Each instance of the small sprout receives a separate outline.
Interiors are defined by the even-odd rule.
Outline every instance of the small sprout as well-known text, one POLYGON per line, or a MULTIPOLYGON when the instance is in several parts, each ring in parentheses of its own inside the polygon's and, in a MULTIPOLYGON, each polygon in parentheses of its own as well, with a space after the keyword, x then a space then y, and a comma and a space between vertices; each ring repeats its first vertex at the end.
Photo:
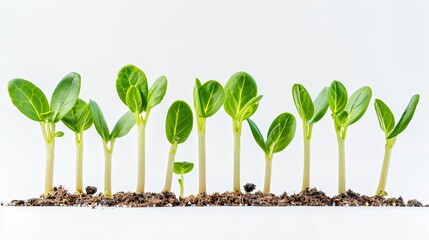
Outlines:
POLYGON ((310 188, 310 143, 312 134, 313 124, 319 121, 325 114, 328 108, 328 94, 329 88, 325 87, 319 94, 314 102, 312 100, 309 94, 305 88, 300 84, 294 84, 292 90, 294 102, 297 110, 302 120, 303 128, 304 150, 304 168, 303 175, 302 192, 310 188))
POLYGON ((419 95, 414 95, 411 99, 408 105, 395 127, 395 119, 393 114, 389 107, 380 99, 375 99, 374 105, 379 123, 381 128, 385 134, 385 138, 386 142, 385 147, 385 151, 382 169, 380 178, 376 193, 376 195, 381 196, 387 196, 385 189, 387 178, 390 162, 391 152, 394 145, 396 141, 398 135, 404 131, 413 117, 415 111, 420 97, 419 95))
POLYGON ((75 132, 76 154, 76 194, 83 194, 83 144, 83 132, 91 127, 93 123, 91 109, 89 104, 82 100, 78 99, 75 105, 65 116, 62 121, 69 129, 75 132))
POLYGON ((167 88, 167 80, 165 76, 160 76, 149 89, 145 73, 134 65, 126 65, 119 71, 116 82, 116 86, 117 92, 121 100, 129 109, 133 113, 137 127, 138 143, 138 176, 136 192, 139 193, 144 192, 145 186, 145 131, 147 122, 152 108, 160 103, 164 98, 167 88))
POLYGON ((233 122, 234 144, 234 173, 233 192, 240 192, 240 140, 241 136, 242 122, 252 116, 258 108, 262 95, 257 96, 257 86, 255 80, 247 72, 237 72, 229 79, 225 86, 225 95, 224 108, 228 115, 232 116, 233 122))
POLYGON ((173 103, 170 107, 167 114, 165 130, 168 141, 171 143, 170 147, 168 163, 164 188, 163 190, 166 192, 171 192, 172 178, 174 163, 175 156, 177 149, 178 144, 185 142, 189 136, 192 130, 193 124, 193 116, 192 111, 188 104, 184 101, 178 100, 173 103))
POLYGON ((105 165, 104 188, 104 195, 108 198, 112 198, 111 181, 111 175, 112 155, 114 148, 115 140, 126 135, 132 128, 135 124, 135 121, 133 113, 129 111, 126 113, 118 120, 113 129, 111 133, 100 108, 96 102, 90 100, 90 106, 92 114, 93 120, 94 125, 99 135, 101 136, 104 149, 105 159, 105 165))
POLYGON ((26 116, 32 120, 39 122, 41 127, 46 146, 46 161, 45 184, 45 189, 44 196, 49 197, 53 189, 54 152, 55 138, 63 136, 64 132, 56 131, 56 123, 63 119, 76 103, 79 95, 81 84, 81 78, 79 74, 73 72, 68 74, 59 82, 52 95, 50 104, 42 90, 29 81, 22 79, 14 79, 9 82, 8 87, 9 94, 14 105, 26 116))
POLYGON ((180 175, 180 179, 178 179, 178 180, 180 187, 180 197, 184 198, 184 174, 186 174, 192 171, 194 166, 194 164, 190 162, 174 162, 174 165, 173 170, 175 174, 180 175))
POLYGON ((212 80, 208 81, 202 85, 198 78, 196 80, 194 91, 194 104, 196 115, 198 135, 199 153, 199 192, 201 193, 206 192, 206 149, 205 144, 206 122, 206 118, 207 118, 215 114, 222 106, 225 98, 225 94, 222 85, 216 81, 212 80))
POLYGON ((264 193, 270 193, 271 178, 272 164, 273 155, 283 150, 287 147, 294 137, 296 128, 296 122, 295 118, 292 114, 288 113, 282 113, 275 119, 269 128, 267 136, 267 140, 265 141, 259 129, 255 123, 251 119, 247 119, 254 138, 257 143, 265 153, 266 166, 265 170, 264 193))
POLYGON ((338 145, 339 178, 338 189, 339 194, 342 194, 346 192, 345 176, 345 140, 348 127, 359 120, 363 116, 367 109, 372 95, 372 89, 366 86, 359 89, 348 98, 347 90, 341 82, 335 80, 330 85, 328 93, 328 100, 329 106, 332 112, 331 116, 334 121, 334 125, 337 137, 338 145))

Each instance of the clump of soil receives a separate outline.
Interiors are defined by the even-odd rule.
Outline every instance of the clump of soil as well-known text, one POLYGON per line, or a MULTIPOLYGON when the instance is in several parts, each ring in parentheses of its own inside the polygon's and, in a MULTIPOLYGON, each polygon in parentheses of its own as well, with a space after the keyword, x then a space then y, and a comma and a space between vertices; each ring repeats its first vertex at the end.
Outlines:
POLYGON ((43 195, 38 198, 33 198, 26 200, 14 200, 9 203, 9 206, 82 206, 95 208, 99 206, 104 207, 150 207, 203 206, 386 206, 409 207, 423 207, 422 203, 414 199, 410 200, 405 204, 403 197, 395 198, 388 198, 377 196, 370 197, 356 193, 350 190, 343 194, 332 197, 327 196, 323 191, 320 191, 315 188, 309 189, 293 195, 288 195, 285 191, 282 195, 266 194, 259 191, 252 193, 256 186, 249 183, 244 186, 246 193, 235 193, 231 192, 207 194, 205 193, 195 195, 191 195, 183 198, 174 196, 176 195, 170 192, 152 193, 119 192, 113 195, 112 199, 107 198, 101 193, 96 194, 97 188, 89 186, 85 189, 86 193, 80 195, 70 193, 62 186, 56 187, 49 198, 43 198, 43 195))

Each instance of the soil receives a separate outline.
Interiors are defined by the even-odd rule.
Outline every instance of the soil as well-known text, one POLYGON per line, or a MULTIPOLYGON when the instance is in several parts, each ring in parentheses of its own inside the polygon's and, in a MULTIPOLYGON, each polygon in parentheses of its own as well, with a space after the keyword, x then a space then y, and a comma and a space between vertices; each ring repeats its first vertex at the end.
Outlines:
POLYGON ((43 196, 26 200, 13 200, 7 205, 12 206, 66 206, 101 207, 150 207, 205 206, 369 206, 424 207, 422 203, 414 199, 409 200, 406 204, 402 198, 389 198, 377 196, 369 196, 361 195, 350 190, 343 194, 332 197, 327 196, 323 191, 320 191, 315 188, 309 189, 296 194, 288 195, 285 191, 282 195, 266 194, 259 191, 252 193, 256 186, 249 183, 244 186, 246 193, 236 193, 230 192, 220 193, 191 195, 184 198, 176 197, 174 193, 169 192, 151 193, 119 192, 113 195, 112 199, 107 198, 101 193, 96 194, 98 188, 89 186, 85 189, 86 193, 80 195, 70 193, 62 186, 56 187, 49 198, 43 198, 43 196))

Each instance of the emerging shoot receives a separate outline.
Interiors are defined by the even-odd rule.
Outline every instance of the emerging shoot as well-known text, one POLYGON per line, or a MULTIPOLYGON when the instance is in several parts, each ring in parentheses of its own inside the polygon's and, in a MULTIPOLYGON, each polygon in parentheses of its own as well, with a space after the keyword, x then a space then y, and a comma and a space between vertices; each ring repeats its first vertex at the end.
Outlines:
POLYGON ((303 130, 304 152, 304 161, 303 176, 302 189, 303 191, 310 188, 310 143, 312 134, 313 124, 319 121, 325 114, 328 108, 328 92, 329 88, 325 87, 319 94, 314 102, 312 100, 309 94, 305 88, 300 84, 294 84, 292 90, 294 102, 299 115, 302 120, 303 130))
POLYGON ((262 95, 257 96, 257 86, 255 81, 247 72, 237 72, 229 79, 225 86, 225 95, 224 108, 227 113, 232 117, 233 121, 234 145, 234 171, 233 192, 240 192, 240 140, 241 136, 242 122, 252 116, 257 109, 262 96, 262 95))
POLYGON ((419 101, 419 95, 414 95, 411 99, 408 105, 395 127, 395 119, 393 113, 385 103, 379 99, 375 99, 374 105, 379 123, 379 124, 385 135, 386 144, 385 145, 385 151, 382 169, 380 178, 378 186, 376 191, 376 195, 381 196, 386 196, 388 195, 385 189, 388 173, 390 162, 391 152, 397 138, 397 136, 405 130, 412 118, 416 109, 417 105, 419 101))
POLYGON ((347 129, 348 127, 359 120, 363 116, 367 109, 372 95, 372 91, 370 87, 364 86, 353 93, 349 99, 348 98, 347 90, 341 82, 336 80, 331 83, 328 94, 328 102, 332 113, 331 115, 334 121, 334 125, 337 137, 338 145, 338 161, 339 165, 338 191, 340 195, 346 192, 345 167, 345 141, 347 129))
POLYGON ((184 198, 184 174, 186 174, 192 171, 194 166, 194 164, 190 162, 174 162, 174 166, 173 170, 175 174, 180 175, 180 177, 178 180, 180 188, 180 197, 184 198))
POLYGON ((202 85, 198 78, 196 81, 194 88, 194 105, 196 114, 197 128, 198 132, 199 156, 199 192, 201 193, 206 192, 206 149, 205 144, 206 122, 206 118, 210 117, 216 113, 224 103, 225 95, 222 85, 216 81, 212 80, 208 81, 202 85))
POLYGON ((9 82, 8 87, 8 91, 14 105, 26 116, 32 120, 39 122, 41 127, 46 146, 46 159, 45 182, 45 187, 44 196, 49 197, 53 187, 54 154, 55 138, 63 136, 63 132, 56 132, 56 123, 63 119, 66 114, 71 110, 76 103, 80 91, 81 83, 80 75, 72 72, 68 74, 59 82, 52 95, 50 104, 42 90, 29 81, 22 79, 14 79, 9 82))
POLYGON ((192 111, 188 104, 184 101, 178 100, 173 103, 170 107, 167 114, 166 123, 165 127, 167 139, 171 143, 170 148, 164 188, 163 190, 166 192, 171 192, 172 178, 174 163, 175 156, 177 149, 178 144, 185 142, 189 136, 192 130, 193 124, 193 116, 192 111))

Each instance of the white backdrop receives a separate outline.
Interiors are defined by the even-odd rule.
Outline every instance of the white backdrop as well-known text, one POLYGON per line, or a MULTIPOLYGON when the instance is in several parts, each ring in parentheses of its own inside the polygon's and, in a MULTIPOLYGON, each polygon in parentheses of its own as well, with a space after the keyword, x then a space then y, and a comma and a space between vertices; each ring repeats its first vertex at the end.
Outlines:
MULTIPOLYGON (((167 109, 174 100, 183 99, 192 104, 192 92, 195 76, 204 81, 214 78, 224 84, 235 71, 248 71, 258 83, 259 93, 264 95, 259 108, 253 117, 265 134, 271 122, 279 113, 287 111, 297 115, 291 95, 291 88, 294 82, 303 83, 313 97, 334 79, 340 79, 351 92, 364 85, 372 86, 374 97, 383 99, 391 108, 398 120, 413 93, 421 93, 421 99, 415 117, 405 132, 400 135, 393 151, 386 191, 391 195, 419 199, 429 204, 429 161, 428 118, 429 3, 425 1, 204 1, 24 1, 0 0, 0 202, 37 196, 43 192, 44 180, 44 144, 39 125, 23 116, 12 104, 7 93, 7 81, 18 76, 32 81, 46 92, 49 98, 58 81, 71 70, 82 75, 81 98, 96 100, 100 105, 110 126, 127 110, 117 96, 115 85, 117 71, 125 64, 132 63, 144 70, 151 84, 160 75, 165 74, 170 82, 163 102, 152 111, 147 130, 147 191, 161 191, 164 181, 169 145, 163 130, 167 109)), ((373 195, 378 182, 384 149, 384 135, 379 128, 372 101, 367 113, 359 122, 349 128, 346 144, 347 187, 364 194, 373 195)), ((231 119, 222 109, 207 122, 208 192, 232 190, 233 144, 231 119)), ((314 127, 312 145, 311 184, 331 195, 337 192, 337 158, 336 138, 329 113, 314 127)), ((302 146, 301 125, 299 121, 295 139, 285 151, 275 155, 273 165, 272 192, 300 192, 302 176, 302 146)), ((137 163, 136 134, 134 128, 129 135, 117 141, 113 158, 113 191, 134 191, 137 177, 137 163)), ((54 183, 74 190, 75 153, 74 135, 60 123, 57 128, 67 134, 56 143, 54 183)), ((242 138, 242 184, 253 181, 259 189, 263 186, 264 157, 245 123, 242 138)), ((103 188, 104 157, 100 139, 93 127, 85 133, 84 184, 103 188)), ((197 162, 196 128, 188 141, 179 146, 176 160, 197 162)), ((197 168, 186 177, 185 194, 197 193, 197 168)), ((173 191, 178 192, 178 185, 174 179, 173 191)))

